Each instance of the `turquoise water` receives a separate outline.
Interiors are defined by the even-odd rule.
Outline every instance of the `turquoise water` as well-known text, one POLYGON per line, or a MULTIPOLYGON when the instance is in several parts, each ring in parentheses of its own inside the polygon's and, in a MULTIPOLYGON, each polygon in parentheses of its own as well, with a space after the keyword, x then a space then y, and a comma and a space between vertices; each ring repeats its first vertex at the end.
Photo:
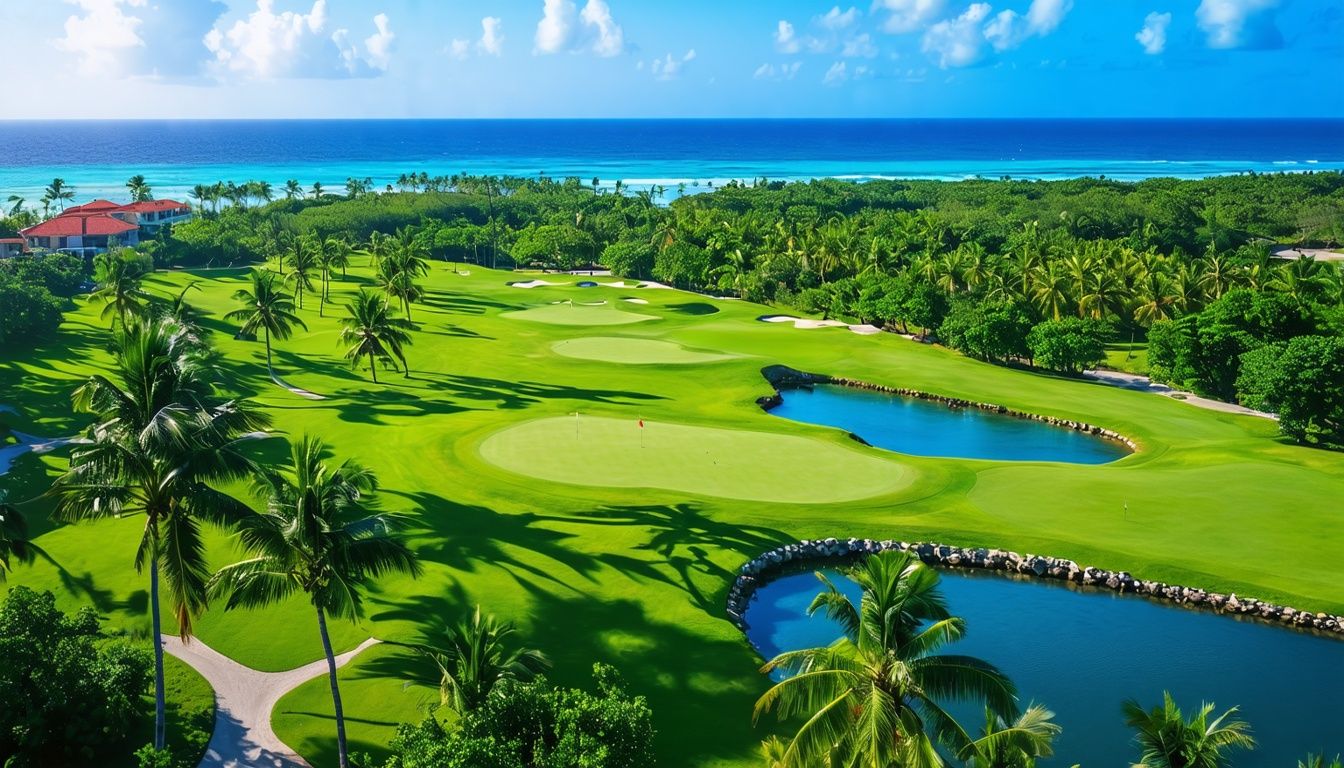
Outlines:
POLYGON ((931 401, 845 387, 824 385, 810 390, 801 389, 782 391, 783 403, 769 412, 775 415, 802 422, 839 428, 856 434, 872 446, 914 455, 995 460, 1050 461, 1085 464, 1103 464, 1129 455, 1129 448, 1118 442, 1032 420, 1001 415, 974 408, 952 408, 931 401))
POLYGON ((448 175, 460 173, 595 178, 608 190, 618 179, 636 190, 662 185, 674 197, 682 183, 692 192, 737 179, 803 180, 826 177, 857 179, 902 178, 959 179, 977 176, 1052 179, 1094 176, 1131 180, 1165 176, 1192 178, 1226 174, 1344 169, 1344 120, 755 120, 719 120, 84 121, 0 122, 0 195, 18 194, 35 201, 53 177, 61 176, 81 197, 125 197, 124 181, 142 173, 160 196, 183 196, 193 185, 224 181, 265 180, 278 187, 292 177, 308 188, 315 180, 338 192, 348 177, 371 178, 379 189, 408 172, 448 175))
MULTIPOLYGON (((1220 710, 1236 705, 1254 730, 1260 749, 1235 755, 1232 768, 1286 768, 1308 752, 1344 753, 1344 642, 1274 626, 1165 605, 1142 598, 1095 590, 1080 591, 1058 583, 1020 581, 999 575, 943 570, 943 589, 953 614, 965 619, 969 634, 947 652, 974 655, 995 664, 1016 682, 1022 702, 1036 701, 1049 707, 1064 730, 1047 765, 1120 768, 1138 760, 1121 712, 1121 703, 1131 696, 1150 708, 1168 689, 1187 713, 1203 700, 1216 702, 1220 710)), ((839 636, 839 627, 823 616, 807 617, 806 608, 821 587, 811 573, 782 577, 758 590, 747 612, 748 639, 766 659, 782 651, 827 645, 839 636)), ((965 705, 952 708, 965 727, 979 727, 982 715, 965 705)), ((856 600, 858 587, 837 574, 829 574, 856 600)))

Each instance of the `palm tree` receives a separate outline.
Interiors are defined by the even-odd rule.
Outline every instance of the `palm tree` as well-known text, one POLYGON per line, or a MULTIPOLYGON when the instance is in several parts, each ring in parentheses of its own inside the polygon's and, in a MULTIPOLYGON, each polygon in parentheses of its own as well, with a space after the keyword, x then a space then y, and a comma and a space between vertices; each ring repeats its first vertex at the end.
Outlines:
POLYGON ((195 206, 198 210, 203 208, 209 197, 209 193, 208 189, 205 185, 197 184, 189 191, 188 196, 195 202, 195 206))
POLYGON ((12 194, 8 196, 8 203, 12 204, 7 214, 10 217, 17 217, 23 211, 26 200, 22 196, 12 194))
POLYGON ((130 193, 133 202, 144 202, 152 199, 152 192, 151 188, 143 175, 138 174, 133 176, 127 181, 125 185, 130 193))
POLYGON ((319 199, 323 196, 324 192, 323 186, 321 182, 314 182, 311 189, 311 197, 314 199, 319 199))
POLYGON ((100 286, 91 296, 105 301, 105 306, 101 314, 102 319, 112 318, 114 327, 119 319, 124 326, 130 317, 144 314, 150 296, 141 289, 141 275, 138 268, 115 252, 109 251, 95 257, 95 282, 100 286))
POLYGON ((934 742, 938 739, 959 753, 968 749, 973 741, 940 704, 941 700, 980 700, 1001 717, 1015 715, 1015 686, 993 666, 974 657, 936 654, 940 648, 964 636, 964 621, 949 614, 934 571, 907 552, 887 552, 868 557, 848 574, 863 590, 857 607, 824 576, 818 575, 826 588, 811 604, 809 614, 822 609, 843 628, 844 636, 828 646, 780 654, 763 667, 764 672, 782 671, 790 675, 767 691, 756 703, 755 718, 774 710, 782 720, 800 715, 807 719, 794 734, 784 757, 786 766, 815 761, 849 766, 927 768, 943 765, 934 742))
POLYGON ((976 740, 961 754, 967 768, 1034 768, 1037 758, 1046 758, 1053 755, 1052 742, 1063 729, 1053 721, 1054 713, 1039 705, 1032 704, 1011 724, 989 709, 985 712, 986 721, 981 737, 976 740))
POLYGON ((403 348, 411 343, 409 332, 412 327, 410 322, 393 316, 388 302, 385 298, 361 288, 351 303, 347 305, 348 317, 341 320, 343 327, 339 339, 340 343, 349 345, 344 355, 354 366, 362 356, 368 358, 373 381, 377 384, 376 365, 377 360, 399 361, 409 374, 403 348))
POLYGON ((1146 711, 1134 700, 1126 701, 1123 706, 1127 725, 1136 732, 1136 741, 1143 752, 1135 768, 1218 768, 1225 764, 1227 753, 1234 749, 1254 749, 1255 743, 1247 723, 1234 718, 1238 708, 1233 707, 1212 720, 1208 718, 1216 706, 1210 702, 1202 704, 1197 714, 1186 720, 1168 692, 1164 692, 1162 705, 1146 711))
POLYGON ((301 199, 304 195, 301 185, 297 180, 291 179, 286 181, 285 186, 285 196, 287 200, 301 199))
POLYGON ((550 667, 550 662, 540 651, 514 646, 511 639, 517 631, 512 623, 499 621, 492 615, 483 615, 479 604, 469 618, 448 629, 440 645, 418 644, 404 644, 408 648, 432 661, 437 668, 440 703, 460 714, 477 709, 488 699, 498 683, 505 681, 529 682, 550 667))
POLYGON ((362 504, 364 495, 377 487, 374 474, 350 459, 334 467, 325 462, 326 452, 320 440, 306 436, 291 446, 291 466, 260 476, 258 486, 266 502, 266 512, 249 517, 239 527, 238 536, 246 550, 248 559, 223 567, 210 581, 211 595, 228 594, 226 610, 239 607, 256 608, 271 605, 299 593, 306 595, 314 609, 327 665, 335 715, 340 766, 349 766, 343 710, 334 655, 327 627, 327 616, 357 621, 362 615, 362 590, 377 576, 397 572, 418 576, 419 567, 411 550, 392 534, 394 517, 386 514, 367 514, 362 504))
POLYGON ((303 308, 303 297, 305 293, 314 290, 312 280, 313 274, 318 268, 316 243, 309 236, 300 236, 292 239, 289 244, 288 251, 282 259, 282 266, 287 262, 291 271, 284 277, 285 281, 294 284, 299 309, 303 308))
POLYGON ((46 188, 44 194, 44 200, 51 202, 57 203, 63 212, 65 202, 73 199, 75 195, 74 189, 67 187, 63 179, 59 178, 55 178, 46 188))
POLYGON ((1297 768, 1344 768, 1344 762, 1338 754, 1327 764, 1325 754, 1316 754, 1308 753, 1306 757, 1298 761, 1297 768))
POLYGON ((388 296, 399 298, 408 321, 411 319, 411 302, 422 297, 423 291, 415 281, 429 272, 428 253, 424 245, 408 227, 397 230, 389 248, 378 264, 378 277, 380 286, 388 296))
POLYGON ((267 270, 256 269, 251 272, 251 289, 238 289, 232 297, 243 304, 243 308, 227 313, 225 319, 243 321, 239 332, 255 334, 258 329, 263 330, 265 341, 268 373, 272 370, 271 337, 281 340, 289 339, 295 325, 307 330, 306 325, 295 313, 291 295, 278 290, 276 276, 267 270))
POLYGON ((38 547, 28 540, 28 529, 26 521, 16 505, 8 502, 4 492, 0 490, 0 582, 4 582, 13 562, 30 564, 41 551, 38 547))
POLYGON ((144 522, 133 561, 138 573, 148 566, 155 659, 156 747, 163 748, 165 733, 165 700, 160 602, 160 573, 166 583, 181 638, 192 635, 192 620, 207 606, 206 583, 209 576, 201 524, 234 522, 247 512, 244 505, 217 489, 224 483, 250 476, 257 468, 241 451, 245 442, 263 436, 268 420, 242 403, 217 399, 213 386, 219 375, 208 362, 209 348, 187 327, 168 317, 152 321, 128 323, 116 336, 116 380, 96 374, 73 392, 74 410, 95 415, 95 423, 88 429, 89 443, 74 449, 68 470, 54 482, 51 492, 56 499, 53 517, 68 522, 144 515, 144 522))

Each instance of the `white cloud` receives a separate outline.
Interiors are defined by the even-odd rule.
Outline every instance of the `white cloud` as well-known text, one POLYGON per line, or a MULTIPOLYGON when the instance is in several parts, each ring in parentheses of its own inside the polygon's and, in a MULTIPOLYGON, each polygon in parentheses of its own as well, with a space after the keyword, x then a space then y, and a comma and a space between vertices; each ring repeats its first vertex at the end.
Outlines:
POLYGON ((679 76, 684 65, 697 58, 695 49, 690 49, 681 58, 675 58, 669 53, 662 58, 655 58, 650 65, 650 69, 658 80, 666 81, 675 79, 679 76))
POLYGON ((589 51, 604 57, 616 56, 624 51, 623 29, 616 22, 605 0, 587 0, 582 10, 576 14, 576 4, 570 0, 543 0, 543 18, 538 22, 534 39, 534 54, 552 54, 564 51, 574 52, 589 51))
POLYGON ((209 54, 202 42, 203 37, 229 8, 216 0, 177 0, 152 4, 144 0, 66 0, 78 10, 65 20, 64 36, 53 41, 55 48, 75 54, 77 68, 86 74, 111 77, 148 76, 169 79, 189 78, 199 74, 209 54))
POLYGON ((801 44, 791 23, 785 20, 778 20, 775 36, 775 41, 776 47, 780 52, 789 54, 796 53, 800 50, 801 44))
POLYGON ((378 76, 387 67, 393 35, 385 13, 374 16, 375 33, 364 41, 363 47, 351 41, 349 29, 338 29, 328 34, 326 0, 316 0, 308 13, 289 11, 275 13, 273 0, 257 0, 257 8, 225 30, 215 26, 204 38, 205 45, 214 55, 218 73, 256 78, 337 78, 378 76))
POLYGON ((946 0, 875 0, 873 6, 875 10, 881 8, 889 13, 883 27, 886 32, 897 34, 913 32, 921 29, 941 16, 946 0))
POLYGON ((814 19, 814 23, 828 30, 837 31, 845 29, 853 25, 858 18, 859 12, 856 7, 851 6, 848 10, 842 12, 839 6, 834 6, 829 12, 814 19))
POLYGON ((1279 4, 1279 0, 1202 0, 1196 11, 1196 19, 1200 29, 1205 31, 1208 47, 1220 49, 1233 49, 1276 48, 1282 46, 1282 37, 1274 22, 1274 12, 1279 4))
POLYGON ((501 18, 488 16, 481 19, 482 35, 478 43, 479 48, 483 53, 497 56, 501 55, 504 38, 502 31, 502 22, 501 18))
POLYGON ((802 65, 802 61, 794 61, 777 66, 769 63, 762 64, 754 71, 754 78, 761 80, 792 80, 797 74, 802 65))
POLYGON ((464 60, 470 56, 471 46, 471 41, 464 39, 456 38, 451 40, 446 50, 447 54, 455 59, 464 60))
POLYGON ((846 41, 842 47, 841 56, 848 58, 872 58, 877 56, 878 51, 869 34, 863 33, 846 41))
POLYGON ((1173 16, 1169 12, 1165 13, 1150 12, 1145 19, 1143 28, 1135 35, 1135 39, 1141 44, 1146 54, 1153 55, 1161 54, 1165 49, 1167 37, 1167 29, 1173 16))
POLYGON ((823 78, 823 85, 837 85, 848 79, 847 63, 842 61, 837 61, 828 69, 823 78))
POLYGON ((593 51, 600 56, 607 57, 619 55, 624 50, 623 30, 613 19, 609 7, 604 0, 588 0, 580 15, 581 20, 588 26, 595 28, 596 37, 592 45, 593 51))
POLYGON ((1017 47, 1030 37, 1043 37, 1054 31, 1073 7, 1073 0, 1032 0, 1026 15, 1022 16, 1011 10, 1002 11, 985 27, 984 34, 997 51, 1009 50, 1017 47))
POLYGON ((983 43, 986 38, 979 27, 992 10, 988 3, 973 3, 959 16, 941 21, 929 27, 922 40, 922 48, 924 52, 937 55, 940 68, 969 66, 979 62, 983 55, 983 43))

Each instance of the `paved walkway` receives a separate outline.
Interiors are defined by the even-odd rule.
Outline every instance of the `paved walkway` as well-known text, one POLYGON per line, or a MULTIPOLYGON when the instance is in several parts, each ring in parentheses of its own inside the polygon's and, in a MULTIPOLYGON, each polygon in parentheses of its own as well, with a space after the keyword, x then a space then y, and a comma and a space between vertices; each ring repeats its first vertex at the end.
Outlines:
POLYGON ((1278 418, 1275 414, 1254 410, 1235 404, 1206 398, 1173 389, 1169 386, 1153 382, 1147 377, 1123 372, 1104 370, 1084 371, 1084 377, 1109 385, 1133 391, 1147 392, 1164 396, 1198 407, 1221 412, 1260 417, 1274 420, 1278 418))
POLYGON ((323 396, 297 387, 290 384, 278 376, 273 369, 268 369, 272 381, 277 385, 287 390, 293 394, 312 400, 322 400, 327 399, 323 396))
MULTIPOLYGON (((310 768, 309 764, 276 736, 271 727, 271 713, 279 699, 302 683, 327 673, 326 660, 322 659, 289 671, 269 673, 246 667, 224 656, 197 639, 184 643, 176 636, 164 636, 164 651, 187 663, 207 680, 215 692, 216 716, 212 735, 199 768, 310 768)), ((340 667, 379 640, 371 637, 353 650, 335 657, 340 667)))

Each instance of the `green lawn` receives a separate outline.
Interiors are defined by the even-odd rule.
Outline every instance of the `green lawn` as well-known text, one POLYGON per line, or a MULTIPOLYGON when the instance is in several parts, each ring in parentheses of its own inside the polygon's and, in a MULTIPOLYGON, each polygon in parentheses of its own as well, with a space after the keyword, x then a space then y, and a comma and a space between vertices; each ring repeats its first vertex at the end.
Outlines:
POLYGON ((1148 353, 1146 343, 1118 343, 1107 345, 1105 352, 1105 359, 1103 366, 1110 369, 1144 376, 1148 375, 1148 353))
POLYGON ((552 349, 562 356, 599 362, 644 365, 677 365, 703 363, 733 359, 737 356, 715 352, 690 349, 676 343, 654 339, 627 337, 594 336, 563 340, 553 344, 552 349))
MULTIPOLYGON (((220 320, 244 279, 241 272, 154 275, 149 289, 166 296, 195 279, 202 290, 190 293, 220 349, 227 385, 269 410, 282 432, 319 434, 341 455, 357 456, 381 475, 380 507, 409 515, 411 541, 427 566, 421 580, 388 579, 370 596, 364 623, 332 625, 340 651, 370 635, 403 640, 459 619, 475 602, 520 624, 525 636, 555 660, 555 680, 587 685, 593 661, 614 663, 655 709, 663 765, 752 767, 762 730, 751 727, 751 704, 766 686, 755 654, 724 616, 723 599, 737 566, 761 551, 798 537, 857 536, 934 540, 1052 554, 1138 574, 1343 614, 1344 456, 1284 444, 1270 421, 1206 411, 1166 398, 983 364, 891 335, 859 336, 842 329, 801 330, 754 320, 768 309, 744 302, 713 302, 666 289, 639 292, 649 303, 627 312, 617 289, 509 288, 514 275, 475 267, 464 277, 437 263, 413 317, 421 326, 408 352, 412 377, 381 371, 379 386, 339 358, 337 309, 305 298, 306 332, 275 345, 277 374, 328 399, 313 402, 287 393, 266 379, 262 344, 232 341, 232 326, 220 320), (1106 466, 944 460, 902 456, 860 447, 838 431, 794 423, 763 413, 754 400, 769 391, 759 369, 773 363, 1004 405, 1106 426, 1138 440, 1141 452, 1106 466), (728 359, 624 364, 687 349, 728 359), (602 360, 576 359, 560 351, 605 349, 602 360), (609 301, 598 307, 569 306, 570 301, 609 301), (642 450, 636 421, 648 423, 642 450)), ((46 523, 40 502, 29 508, 42 544, 58 564, 21 568, 10 581, 55 590, 67 606, 92 603, 119 628, 145 630, 146 580, 131 569, 137 519, 66 528, 46 523)), ((0 402, 20 407, 26 417, 0 416, 0 422, 39 435, 67 435, 82 423, 69 408, 69 392, 80 378, 109 364, 96 307, 72 314, 57 339, 32 352, 0 352, 0 402)), ((317 659, 321 650, 310 608, 297 601, 262 613, 210 611, 198 622, 201 639, 241 662, 273 671, 317 659)), ((354 749, 377 749, 435 693, 401 684, 415 662, 379 647, 342 670, 354 749)), ((334 743, 325 683, 314 680, 280 702, 276 731, 318 765, 333 762, 334 743)), ((58 454, 21 459, 5 483, 19 499, 42 492, 65 460, 58 454)), ((332 288, 338 304, 370 280, 362 268, 332 288)), ((215 563, 227 562, 233 545, 215 534, 209 548, 215 563)))

